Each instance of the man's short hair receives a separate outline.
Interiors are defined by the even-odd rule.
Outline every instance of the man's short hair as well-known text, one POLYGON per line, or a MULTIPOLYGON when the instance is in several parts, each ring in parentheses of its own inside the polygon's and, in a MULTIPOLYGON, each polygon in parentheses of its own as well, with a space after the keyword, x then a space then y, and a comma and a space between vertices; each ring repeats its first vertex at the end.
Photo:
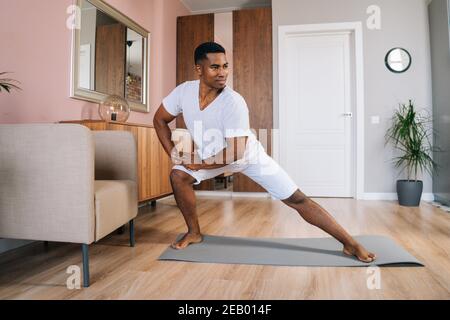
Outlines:
POLYGON ((210 53, 226 53, 225 49, 219 44, 214 42, 207 42, 200 45, 196 48, 194 56, 195 64, 199 64, 202 60, 207 59, 207 54, 210 53))

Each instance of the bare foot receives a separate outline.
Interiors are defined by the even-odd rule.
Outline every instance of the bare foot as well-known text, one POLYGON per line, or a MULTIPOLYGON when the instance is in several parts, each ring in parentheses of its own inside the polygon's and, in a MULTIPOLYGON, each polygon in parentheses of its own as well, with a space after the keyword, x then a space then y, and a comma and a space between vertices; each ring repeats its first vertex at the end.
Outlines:
POLYGON ((356 256, 360 261, 368 263, 372 262, 376 260, 376 255, 373 253, 369 252, 361 245, 357 243, 354 245, 345 245, 343 251, 346 255, 352 256, 356 256))
POLYGON ((185 248, 192 243, 199 243, 203 241, 203 236, 200 234, 196 234, 186 233, 181 239, 171 244, 171 247, 174 249, 180 250, 185 248))

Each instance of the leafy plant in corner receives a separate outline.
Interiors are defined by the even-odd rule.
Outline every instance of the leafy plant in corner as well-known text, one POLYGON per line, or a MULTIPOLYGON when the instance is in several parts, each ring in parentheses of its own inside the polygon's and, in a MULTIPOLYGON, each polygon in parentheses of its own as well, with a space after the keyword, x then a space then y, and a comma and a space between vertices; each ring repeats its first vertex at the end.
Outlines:
POLYGON ((3 78, 3 76, 4 76, 10 72, 0 72, 0 92, 4 91, 3 90, 9 93, 12 89, 18 90, 22 90, 21 89, 17 84, 18 84, 21 83, 16 80, 7 78, 3 78))
POLYGON ((428 171, 431 175, 438 170, 439 165, 432 159, 433 152, 442 151, 438 147, 431 145, 432 136, 435 132, 432 127, 432 118, 418 113, 414 108, 412 101, 410 100, 409 105, 401 104, 399 109, 394 112, 391 125, 387 131, 385 137, 385 146, 391 141, 394 147, 400 151, 401 155, 393 159, 395 164, 396 168, 401 168, 401 173, 407 169, 407 180, 401 180, 397 181, 397 191, 400 203, 409 206, 413 206, 418 205, 422 193, 423 183, 417 179, 419 171, 423 172, 428 171))

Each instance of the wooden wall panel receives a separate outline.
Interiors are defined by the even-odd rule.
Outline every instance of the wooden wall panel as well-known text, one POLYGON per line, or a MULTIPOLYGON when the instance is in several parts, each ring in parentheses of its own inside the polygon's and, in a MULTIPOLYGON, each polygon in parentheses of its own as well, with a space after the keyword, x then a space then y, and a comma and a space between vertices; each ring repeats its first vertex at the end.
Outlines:
MULTIPOLYGON (((214 41, 214 14, 202 14, 200 15, 194 15, 178 17, 177 22, 177 85, 178 85, 186 81, 197 80, 198 78, 195 70, 194 53, 197 46, 205 42, 214 41)), ((214 186, 214 179, 210 179, 195 187, 196 190, 213 190, 214 186)), ((182 114, 176 118, 176 128, 186 128, 182 114)))
MULTIPOLYGON (((267 147, 265 146, 267 153, 271 156, 271 130, 273 127, 273 78, 272 29, 272 12, 271 8, 259 8, 255 9, 248 9, 233 12, 233 37, 234 59, 234 90, 241 94, 247 102, 250 114, 250 125, 252 129, 267 129, 267 147)), ((234 174, 233 191, 240 192, 265 192, 264 189, 243 174, 234 174)), ((261 141, 265 139, 258 137, 261 141)))
POLYGON ((177 85, 189 80, 194 80, 198 79, 194 68, 194 51, 197 46, 205 42, 214 41, 214 14, 204 14, 200 15, 195 15, 178 17, 177 22, 177 85))
MULTIPOLYGON (((199 15, 183 16, 177 18, 177 84, 178 85, 186 81, 197 80, 198 78, 195 71, 194 54, 196 47, 205 42, 214 41, 214 14, 203 14, 199 15)), ((182 115, 177 117, 176 122, 177 128, 186 128, 182 115)))
POLYGON ((96 32, 96 44, 95 48, 96 52, 95 75, 95 90, 109 95, 113 94, 124 97, 125 93, 125 72, 126 50, 126 26, 119 23, 118 24, 98 26, 96 32))

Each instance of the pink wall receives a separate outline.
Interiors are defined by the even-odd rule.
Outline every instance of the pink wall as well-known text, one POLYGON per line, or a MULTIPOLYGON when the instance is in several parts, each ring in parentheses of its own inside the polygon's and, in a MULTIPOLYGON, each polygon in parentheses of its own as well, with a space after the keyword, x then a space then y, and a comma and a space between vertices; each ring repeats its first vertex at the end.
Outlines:
MULTIPOLYGON (((91 103, 70 98, 71 32, 66 26, 67 15, 66 10, 74 0, 0 0, 0 71, 14 71, 13 77, 21 82, 22 91, 9 94, 1 92, 0 97, 0 123, 36 123, 83 119, 98 119, 97 104, 91 103)), ((151 35, 150 48, 150 113, 132 112, 127 122, 151 124, 155 112, 161 101, 176 85, 176 17, 191 14, 179 0, 106 0, 113 6, 149 30, 151 35)))

